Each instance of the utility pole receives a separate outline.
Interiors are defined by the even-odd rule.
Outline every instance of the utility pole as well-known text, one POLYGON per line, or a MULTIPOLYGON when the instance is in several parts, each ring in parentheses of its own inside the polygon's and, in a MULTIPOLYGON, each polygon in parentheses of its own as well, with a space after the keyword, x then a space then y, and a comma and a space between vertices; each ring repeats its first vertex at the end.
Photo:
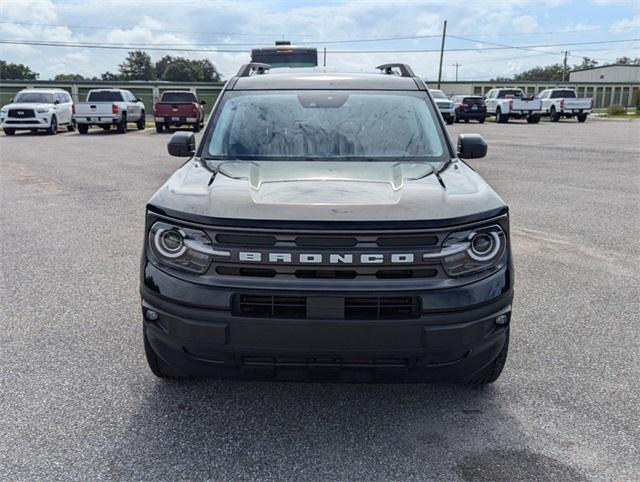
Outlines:
POLYGON ((446 33, 447 20, 444 20, 443 30, 440 55, 439 70, 437 86, 437 89, 440 89, 441 83, 442 69, 443 57, 445 41, 446 33))
POLYGON ((458 68, 463 65, 461 64, 457 63, 452 64, 452 66, 454 66, 456 70, 455 71, 455 80, 457 83, 458 79, 458 68))
POLYGON ((567 57, 569 53, 567 50, 563 51, 564 55, 563 69, 562 76, 562 82, 565 82, 566 75, 567 69, 567 57))

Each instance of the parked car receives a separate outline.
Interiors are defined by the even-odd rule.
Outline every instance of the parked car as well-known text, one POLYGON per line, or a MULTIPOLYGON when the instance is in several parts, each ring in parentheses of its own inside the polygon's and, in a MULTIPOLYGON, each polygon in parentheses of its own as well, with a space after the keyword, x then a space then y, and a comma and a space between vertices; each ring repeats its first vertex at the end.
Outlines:
POLYGON ((458 95, 451 98, 451 99, 454 104, 453 117, 455 122, 463 121, 468 122, 471 120, 476 120, 480 123, 484 123, 487 115, 485 102, 483 96, 458 95))
POLYGON ((147 203, 140 283, 144 346, 150 370, 158 377, 251 377, 377 381, 463 380, 477 384, 491 383, 499 377, 507 357, 514 277, 509 235, 508 206, 464 160, 485 157, 488 147, 480 135, 461 134, 453 146, 426 85, 405 63, 379 66, 383 73, 271 72, 268 64, 247 64, 224 86, 198 147, 193 132, 175 132, 168 143, 168 153, 186 160, 147 203))
POLYGON ((559 121, 561 117, 569 118, 576 117, 579 123, 585 122, 588 115, 592 112, 593 106, 593 98, 578 98, 575 89, 557 88, 543 90, 537 96, 541 101, 542 115, 548 115, 551 121, 555 122, 559 121))
POLYGON ((11 136, 18 130, 29 130, 33 132, 44 130, 50 134, 57 134, 59 126, 66 126, 69 131, 73 131, 75 127, 73 116, 74 107, 72 99, 68 92, 61 89, 26 89, 19 92, 14 99, 0 109, 0 124, 5 134, 11 136))
POLYGON ((442 116, 448 125, 452 124, 454 120, 453 115, 453 102, 447 98, 443 91, 434 89, 430 89, 430 92, 442 116))
POLYGON ((139 131, 145 128, 145 104, 129 91, 122 89, 96 89, 88 92, 86 101, 76 104, 76 112, 74 117, 80 134, 86 134, 91 126, 98 126, 105 130, 109 130, 114 125, 119 133, 126 133, 128 123, 135 123, 139 131))
POLYGON ((202 106, 207 103, 203 100, 199 100, 194 92, 186 91, 166 91, 162 93, 160 100, 153 106, 155 126, 158 133, 162 132, 163 128, 168 129, 173 126, 178 127, 185 125, 191 125, 194 132, 198 132, 204 125, 204 111, 202 106))
POLYGON ((533 97, 527 97, 522 89, 506 88, 497 88, 489 91, 485 97, 485 101, 487 113, 495 115, 496 122, 501 123, 506 123, 510 118, 521 119, 526 119, 528 123, 537 123, 540 121, 541 107, 541 103, 540 99, 533 97))

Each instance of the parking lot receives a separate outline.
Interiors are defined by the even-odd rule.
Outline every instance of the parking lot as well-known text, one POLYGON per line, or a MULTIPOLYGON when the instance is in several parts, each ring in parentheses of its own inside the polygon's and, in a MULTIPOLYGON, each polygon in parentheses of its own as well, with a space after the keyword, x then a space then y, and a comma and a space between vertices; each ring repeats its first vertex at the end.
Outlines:
POLYGON ((67 132, 54 136, 26 133, 0 138, 1 247, 0 416, 0 480, 66 479, 345 479, 532 480, 636 479, 640 470, 640 384, 640 215, 640 123, 589 119, 584 125, 572 120, 558 123, 456 124, 448 128, 454 140, 459 132, 480 132, 489 143, 489 157, 470 162, 510 204, 516 273, 516 286, 510 355, 499 382, 483 390, 448 384, 416 385, 301 384, 201 381, 162 382, 147 369, 142 343, 138 288, 138 265, 143 239, 145 201, 183 161, 166 154, 168 135, 130 129, 126 135, 96 130, 85 136, 67 132))

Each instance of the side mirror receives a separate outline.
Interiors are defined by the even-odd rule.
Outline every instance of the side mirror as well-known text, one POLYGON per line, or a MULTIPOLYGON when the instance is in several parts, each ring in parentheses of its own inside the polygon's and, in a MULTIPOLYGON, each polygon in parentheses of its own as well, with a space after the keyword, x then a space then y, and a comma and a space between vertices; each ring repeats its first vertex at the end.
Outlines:
POLYGON ((200 105, 205 105, 208 103, 204 100, 200 100, 200 105))
POLYGON ((177 132, 172 135, 167 146, 169 155, 177 157, 190 157, 194 155, 196 147, 195 137, 193 133, 185 132, 177 132))
POLYGON ((9 103, 13 103, 14 99, 15 98, 11 98, 9 101, 9 103))
POLYGON ((486 156, 488 147, 486 142, 480 134, 460 134, 458 138, 458 147, 457 145, 458 156, 463 159, 467 159, 482 158, 486 156))
POLYGON ((55 99, 54 102, 55 105, 59 104, 61 102, 57 99, 55 99))

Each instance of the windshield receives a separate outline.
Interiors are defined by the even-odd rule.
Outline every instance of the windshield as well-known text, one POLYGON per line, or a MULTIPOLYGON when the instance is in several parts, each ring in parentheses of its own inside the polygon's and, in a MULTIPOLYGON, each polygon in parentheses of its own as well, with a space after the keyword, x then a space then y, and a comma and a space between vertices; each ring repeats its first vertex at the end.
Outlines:
POLYGON ((32 92, 19 92, 14 100, 15 103, 46 103, 51 104, 54 102, 54 98, 53 94, 48 93, 32 92))
POLYGON ((204 155, 208 158, 242 160, 314 160, 343 161, 348 160, 385 161, 444 162, 447 158, 446 144, 436 121, 436 117, 425 92, 352 91, 237 91, 225 93, 220 109, 216 110, 213 131, 205 141, 204 155))
POLYGON ((499 90, 498 98, 514 97, 522 97, 524 96, 524 92, 522 90, 518 89, 507 89, 503 90, 499 90))
POLYGON ((433 97, 437 99, 447 99, 446 95, 441 91, 439 90, 432 90, 430 91, 433 97))
POLYGON ((162 94, 160 102, 165 103, 175 103, 173 104, 183 103, 190 104, 196 101, 195 95, 190 92, 166 92, 162 94))
POLYGON ((88 94, 87 102, 119 102, 123 100, 121 92, 117 91, 95 91, 88 94))

